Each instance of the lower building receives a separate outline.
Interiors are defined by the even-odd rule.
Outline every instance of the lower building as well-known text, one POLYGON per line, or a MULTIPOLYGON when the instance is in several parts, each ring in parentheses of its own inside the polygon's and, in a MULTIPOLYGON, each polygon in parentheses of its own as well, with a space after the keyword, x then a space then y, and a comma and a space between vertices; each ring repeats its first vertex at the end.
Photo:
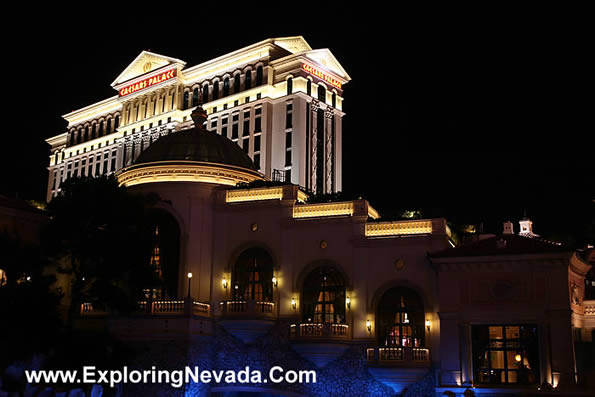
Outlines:
POLYGON ((119 338, 144 349, 137 359, 136 369, 165 368, 179 369, 186 365, 208 370, 261 370, 266 375, 274 367, 281 382, 251 378, 247 381, 192 382, 176 389, 166 384, 124 384, 125 395, 197 395, 230 396, 249 394, 298 396, 307 395, 383 396, 500 395, 543 393, 555 389, 568 394, 586 385, 577 358, 577 334, 590 335, 595 314, 583 301, 585 277, 591 266, 572 250, 532 235, 505 234, 454 247, 445 218, 385 222, 367 200, 316 203, 295 184, 268 184, 245 152, 228 138, 202 129, 207 116, 200 106, 192 114, 195 127, 164 136, 147 148, 133 164, 117 172, 118 182, 134 192, 155 192, 161 199, 154 209, 155 243, 151 262, 163 281, 162 289, 146 291, 146 301, 140 302, 138 316, 118 317, 83 303, 78 324, 107 327, 119 338), (315 371, 316 383, 299 382, 297 376, 304 370, 315 371))

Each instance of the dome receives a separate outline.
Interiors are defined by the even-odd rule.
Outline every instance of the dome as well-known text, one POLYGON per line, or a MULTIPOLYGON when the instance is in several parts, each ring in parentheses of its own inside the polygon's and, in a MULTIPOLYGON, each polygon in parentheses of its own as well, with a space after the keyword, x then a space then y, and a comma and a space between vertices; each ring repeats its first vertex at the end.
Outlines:
POLYGON ((207 118, 206 113, 199 104, 192 114, 195 127, 178 131, 158 139, 139 155, 132 165, 123 168, 116 173, 116 177, 120 185, 127 186, 142 184, 162 182, 198 182, 231 186, 235 186, 240 183, 250 183, 257 180, 266 180, 265 176, 259 172, 250 158, 239 145, 223 136, 204 130, 203 125, 207 118))
POLYGON ((179 131, 160 138, 143 151, 134 162, 135 165, 146 163, 176 161, 184 161, 213 163, 233 166, 258 171, 250 158, 238 144, 219 134, 207 131, 202 126, 206 118, 203 109, 199 106, 192 114, 195 124, 194 128, 179 131))

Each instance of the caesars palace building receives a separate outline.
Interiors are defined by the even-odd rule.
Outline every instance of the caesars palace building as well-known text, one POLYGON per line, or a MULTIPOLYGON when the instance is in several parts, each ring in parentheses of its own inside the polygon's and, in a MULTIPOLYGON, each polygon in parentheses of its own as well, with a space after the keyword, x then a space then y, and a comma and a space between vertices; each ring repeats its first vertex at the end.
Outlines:
POLYGON ((134 367, 180 369, 187 365, 207 370, 267 370, 278 365, 286 371, 315 370, 317 383, 295 382, 288 376, 281 382, 191 382, 178 388, 165 384, 124 384, 124 395, 220 396, 259 395, 326 395, 357 396, 527 395, 557 392, 571 395, 592 386, 592 364, 584 352, 591 348, 595 318, 595 300, 587 293, 585 280, 594 258, 537 236, 529 219, 520 220, 517 232, 512 222, 505 223, 501 235, 481 235, 467 244, 457 245, 445 219, 384 220, 367 200, 316 202, 317 194, 341 191, 342 88, 351 78, 328 49, 313 50, 301 36, 266 40, 189 68, 183 61, 144 51, 113 81, 115 96, 65 115, 68 131, 47 140, 51 146, 48 200, 60 193, 61 183, 70 177, 114 174, 119 184, 137 193, 157 192, 161 200, 152 208, 149 222, 154 240, 150 260, 161 284, 147 287, 136 314, 121 316, 94 302, 82 302, 77 325, 106 327, 118 338, 142 347, 134 367))
POLYGON ((351 79, 328 49, 313 50, 302 37, 267 40, 195 66, 187 67, 184 61, 144 51, 111 83, 118 95, 62 116, 68 121, 68 131, 47 140, 51 148, 47 199, 55 196, 60 190, 60 183, 70 176, 93 176, 110 174, 132 164, 143 151, 159 138, 193 125, 189 115, 200 102, 208 114, 207 130, 216 132, 237 143, 252 159, 257 169, 269 179, 290 182, 317 193, 341 191, 341 160, 342 86, 351 79))

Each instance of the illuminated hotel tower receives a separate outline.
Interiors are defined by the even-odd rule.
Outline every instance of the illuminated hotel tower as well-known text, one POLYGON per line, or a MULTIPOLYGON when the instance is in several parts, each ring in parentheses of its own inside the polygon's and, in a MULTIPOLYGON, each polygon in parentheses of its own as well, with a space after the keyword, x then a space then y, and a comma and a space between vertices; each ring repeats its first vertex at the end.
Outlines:
POLYGON ((200 102, 208 114, 207 129, 226 136, 244 149, 261 172, 269 179, 292 182, 318 194, 341 191, 342 103, 342 85, 350 81, 350 77, 328 49, 313 50, 301 36, 265 40, 187 69, 184 61, 144 51, 111 83, 117 95, 62 116, 68 121, 67 131, 46 140, 51 147, 47 200, 53 198, 60 190, 60 183, 71 176, 95 176, 109 174, 130 165, 141 152, 160 137, 192 126, 191 112, 200 102))

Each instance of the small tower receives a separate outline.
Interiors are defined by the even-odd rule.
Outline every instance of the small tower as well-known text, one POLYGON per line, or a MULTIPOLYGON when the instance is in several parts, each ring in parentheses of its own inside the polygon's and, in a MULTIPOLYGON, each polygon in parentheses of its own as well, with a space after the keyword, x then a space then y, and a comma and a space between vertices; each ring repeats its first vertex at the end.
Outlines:
POLYGON ((526 217, 519 221, 520 228, 519 235, 527 237, 536 237, 537 235, 533 233, 532 228, 532 221, 528 218, 526 217))
POLYGON ((505 223, 504 221, 503 234, 507 235, 514 234, 514 226, 512 222, 510 221, 506 221, 505 223))

